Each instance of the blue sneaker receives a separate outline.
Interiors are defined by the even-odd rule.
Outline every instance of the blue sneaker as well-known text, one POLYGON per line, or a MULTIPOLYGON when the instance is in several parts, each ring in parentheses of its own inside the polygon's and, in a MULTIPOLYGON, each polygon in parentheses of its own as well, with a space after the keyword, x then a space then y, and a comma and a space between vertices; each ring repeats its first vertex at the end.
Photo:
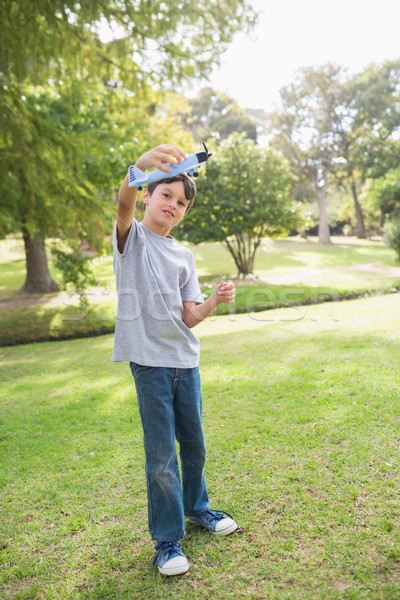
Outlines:
POLYGON ((194 517, 192 516, 188 517, 190 521, 197 523, 197 524, 206 528, 213 534, 223 536, 231 533, 237 529, 237 525, 232 516, 223 511, 217 510, 215 511, 208 508, 199 516, 194 517))
POLYGON ((173 575, 177 575, 185 573, 189 570, 189 563, 186 557, 181 550, 178 542, 161 541, 156 544, 156 555, 153 562, 153 565, 158 564, 158 569, 161 574, 170 576, 173 575))

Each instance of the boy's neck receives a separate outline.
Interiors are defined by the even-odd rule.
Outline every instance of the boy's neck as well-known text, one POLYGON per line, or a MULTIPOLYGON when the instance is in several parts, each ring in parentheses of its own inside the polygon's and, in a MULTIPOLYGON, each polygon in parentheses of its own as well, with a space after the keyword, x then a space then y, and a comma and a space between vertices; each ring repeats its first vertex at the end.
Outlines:
POLYGON ((163 237, 167 237, 170 233, 172 227, 166 228, 160 226, 151 219, 146 219, 146 212, 141 223, 152 232, 163 237))

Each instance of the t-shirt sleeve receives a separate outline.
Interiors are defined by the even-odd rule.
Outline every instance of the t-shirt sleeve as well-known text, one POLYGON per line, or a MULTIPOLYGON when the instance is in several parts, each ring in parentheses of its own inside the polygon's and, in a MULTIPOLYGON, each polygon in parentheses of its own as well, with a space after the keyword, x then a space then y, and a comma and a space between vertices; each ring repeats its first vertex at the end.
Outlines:
POLYGON ((196 271, 195 262, 192 254, 192 266, 191 270, 190 275, 187 281, 181 289, 181 293, 182 301, 193 301, 197 304, 200 304, 204 302, 204 299, 202 294, 200 288, 196 271))
POLYGON ((113 249, 115 257, 124 257, 127 253, 133 249, 134 241, 137 234, 137 227, 138 223, 134 218, 127 237, 124 247, 123 252, 120 252, 118 248, 117 229, 117 223, 115 222, 113 233, 113 249))

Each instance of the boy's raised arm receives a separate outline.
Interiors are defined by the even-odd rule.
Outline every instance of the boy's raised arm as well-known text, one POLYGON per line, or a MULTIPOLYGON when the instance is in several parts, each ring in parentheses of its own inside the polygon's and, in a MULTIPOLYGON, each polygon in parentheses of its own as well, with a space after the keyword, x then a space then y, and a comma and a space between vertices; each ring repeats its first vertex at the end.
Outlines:
MULTIPOLYGON (((135 187, 131 188, 128 185, 130 176, 126 175, 122 183, 118 196, 117 219, 117 229, 118 249, 122 253, 133 219, 139 190, 135 187)), ((176 146, 167 144, 163 144, 141 155, 135 164, 141 171, 145 171, 153 167, 157 167, 168 174, 169 173, 168 164, 173 166, 178 162, 182 162, 186 157, 186 153, 176 146)))
POLYGON ((129 177, 127 174, 120 188, 118 196, 117 217, 117 232, 118 248, 121 253, 123 250, 128 233, 133 220, 136 203, 138 195, 138 188, 128 188, 129 177))

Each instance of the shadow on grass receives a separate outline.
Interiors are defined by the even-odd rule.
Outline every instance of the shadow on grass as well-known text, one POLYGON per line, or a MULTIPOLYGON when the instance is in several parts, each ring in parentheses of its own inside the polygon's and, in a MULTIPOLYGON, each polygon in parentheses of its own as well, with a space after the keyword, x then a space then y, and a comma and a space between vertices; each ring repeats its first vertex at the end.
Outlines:
POLYGON ((37 305, 10 309, 1 309, 0 314, 0 346, 18 345, 35 342, 92 337, 114 332, 116 319, 112 316, 108 318, 99 318, 99 308, 91 308, 83 314, 79 307, 72 307, 75 312, 71 314, 71 307, 66 309, 37 305))

